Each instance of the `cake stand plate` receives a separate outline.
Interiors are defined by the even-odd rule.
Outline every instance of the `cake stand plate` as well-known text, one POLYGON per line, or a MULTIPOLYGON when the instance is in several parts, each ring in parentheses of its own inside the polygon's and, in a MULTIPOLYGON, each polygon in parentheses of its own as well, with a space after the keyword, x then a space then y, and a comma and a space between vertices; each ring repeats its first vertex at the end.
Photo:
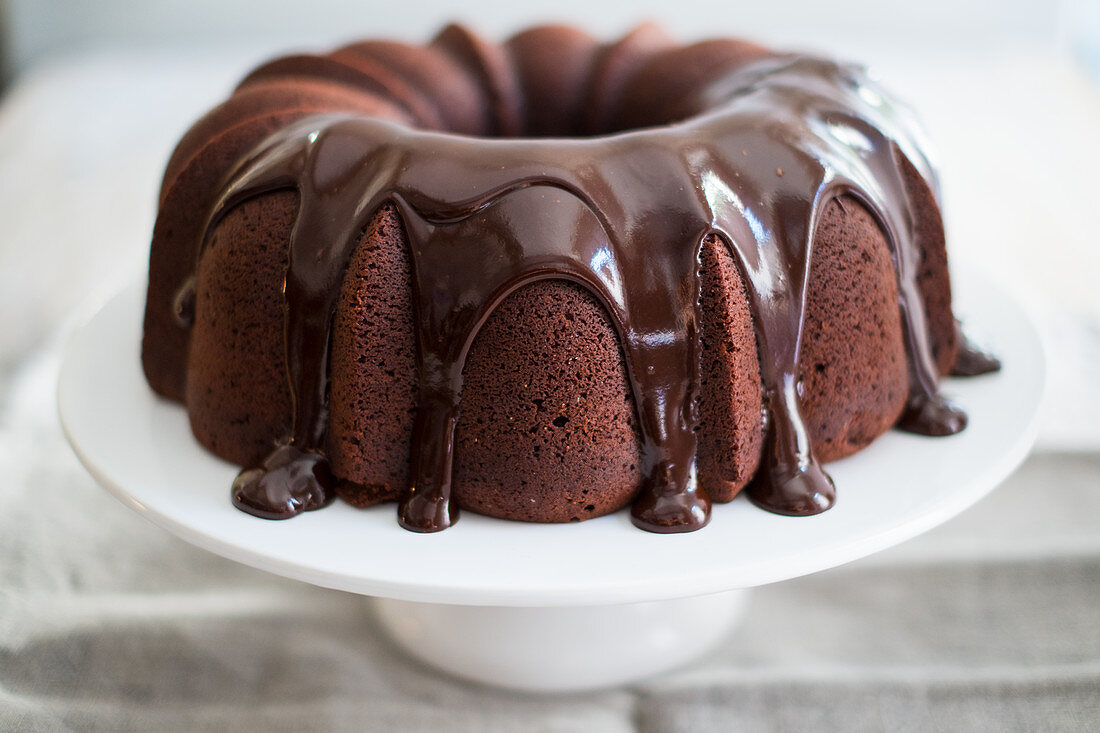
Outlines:
POLYGON ((827 465, 839 489, 836 507, 815 517, 787 517, 766 513, 742 498, 715 507, 709 527, 677 536, 652 534, 634 528, 626 511, 576 524, 542 525, 497 520, 465 512, 454 527, 436 534, 415 534, 399 528, 393 503, 360 511, 342 503, 280 523, 258 519, 232 508, 228 491, 238 468, 211 455, 192 438, 185 410, 152 394, 139 364, 144 287, 136 282, 113 297, 75 332, 65 351, 59 386, 60 419, 74 450, 92 475, 120 501, 181 538, 232 560, 298 580, 373 597, 377 617, 399 644, 427 662, 468 679, 529 690, 587 689, 635 680, 681 664, 713 646, 733 625, 747 589, 835 567, 902 542, 955 516, 995 487, 1023 460, 1034 439, 1044 371, 1041 344, 1032 324, 1007 293, 980 278, 956 276, 957 308, 970 332, 1002 357, 1002 372, 965 380, 947 379, 943 391, 970 414, 969 428, 950 438, 928 438, 891 431, 857 455, 827 465))

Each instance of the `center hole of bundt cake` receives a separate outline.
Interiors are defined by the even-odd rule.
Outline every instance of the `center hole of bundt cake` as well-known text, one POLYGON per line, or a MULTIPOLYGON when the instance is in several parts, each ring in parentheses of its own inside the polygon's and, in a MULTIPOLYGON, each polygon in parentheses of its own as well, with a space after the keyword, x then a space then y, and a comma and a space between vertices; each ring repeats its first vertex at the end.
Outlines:
MULTIPOLYGON (((545 78, 530 79, 484 110, 484 120, 474 132, 470 125, 434 124, 435 130, 492 139, 565 139, 596 138, 654 129, 685 121, 705 111, 704 101, 695 88, 678 89, 664 98, 654 98, 640 90, 629 94, 623 93, 613 98, 598 96, 594 99, 590 86, 573 87, 579 80, 556 76, 558 69, 547 70, 545 78)), ((432 130, 432 124, 415 115, 411 115, 415 126, 432 130)))
MULTIPOLYGON (((565 26, 541 26, 519 33, 494 50, 491 43, 479 48, 496 128, 493 137, 594 137, 630 132, 685 121, 708 108, 707 89, 713 82, 745 64, 771 52, 750 42, 723 38, 680 45, 655 24, 643 24, 616 41, 605 43, 576 28, 565 26)), ((465 31, 448 28, 431 44, 440 48, 456 44, 465 31)))
POLYGON ((671 124, 691 117, 707 108, 706 89, 713 81, 769 51, 746 41, 723 39, 680 45, 655 24, 643 24, 615 41, 604 42, 579 29, 560 25, 535 26, 497 45, 458 25, 448 26, 426 46, 416 47, 388 42, 357 43, 331 54, 334 60, 369 72, 382 88, 384 98, 402 108, 415 126, 467 135, 498 138, 572 138, 605 136, 671 124))

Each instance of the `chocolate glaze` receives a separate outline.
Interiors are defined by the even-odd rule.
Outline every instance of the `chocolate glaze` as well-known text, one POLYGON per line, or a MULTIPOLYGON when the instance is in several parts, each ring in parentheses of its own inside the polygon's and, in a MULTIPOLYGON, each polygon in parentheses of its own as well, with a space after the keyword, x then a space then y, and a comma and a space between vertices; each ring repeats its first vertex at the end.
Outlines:
POLYGON ((302 450, 294 445, 284 444, 276 447, 258 466, 242 471, 234 481, 232 489, 232 503, 243 511, 268 519, 286 519, 305 511, 311 511, 327 505, 335 496, 332 490, 334 482, 325 457, 316 451, 302 450))
POLYGON ((958 353, 951 372, 953 376, 976 376, 997 371, 1002 367, 999 359, 968 338, 957 320, 955 324, 956 339, 958 343, 958 353))
MULTIPOLYGON (((510 293, 539 279, 565 279, 584 286, 603 304, 618 331, 639 420, 644 483, 631 511, 635 525, 658 533, 700 529, 709 519, 710 501, 696 482, 696 392, 699 380, 699 251, 704 239, 715 233, 727 244, 741 271, 755 319, 768 426, 764 460, 748 494, 769 511, 793 515, 818 514, 836 501, 834 485, 816 459, 799 407, 799 358, 816 219, 826 203, 845 192, 861 200, 883 228, 897 272, 899 304, 911 379, 910 398, 899 427, 928 435, 948 435, 965 427, 966 415, 939 397, 924 307, 916 280, 920 256, 914 245, 914 208, 904 185, 902 163, 907 158, 935 189, 935 176, 907 119, 859 67, 798 55, 767 55, 742 65, 689 97, 684 122, 594 138, 484 139, 420 130, 380 119, 335 115, 311 118, 274 134, 236 166, 216 201, 203 242, 225 213, 245 200, 276 190, 297 189, 301 204, 291 241, 286 279, 286 357, 294 409, 292 434, 261 464, 242 473, 233 487, 236 506, 262 517, 283 517, 327 503, 332 481, 320 452, 327 424, 327 379, 331 322, 345 269, 361 232, 382 203, 394 202, 405 224, 413 272, 419 386, 410 483, 399 505, 400 524, 414 531, 440 531, 458 518, 451 494, 454 431, 460 408, 464 359, 482 324, 510 293)), ((177 299, 184 323, 193 304, 193 279, 177 299)))

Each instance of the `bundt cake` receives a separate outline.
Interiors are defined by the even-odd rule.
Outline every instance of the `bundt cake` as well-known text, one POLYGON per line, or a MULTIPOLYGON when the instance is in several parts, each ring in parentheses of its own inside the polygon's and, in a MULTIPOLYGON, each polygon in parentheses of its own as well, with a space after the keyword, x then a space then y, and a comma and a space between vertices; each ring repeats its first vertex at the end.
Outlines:
POLYGON ((767 511, 811 515, 834 504, 834 486, 820 463, 852 454, 893 426, 931 436, 963 430, 966 415, 937 395, 937 380, 962 360, 968 374, 997 367, 961 338, 954 320, 936 178, 908 116, 860 67, 726 39, 679 46, 650 24, 606 45, 570 26, 535 27, 498 46, 452 24, 425 46, 365 40, 324 55, 287 56, 260 66, 183 137, 167 164, 152 243, 142 355, 148 382, 159 395, 185 403, 196 439, 214 453, 245 468, 232 487, 234 505, 259 517, 282 518, 323 506, 338 495, 357 507, 397 500, 399 520, 408 530, 435 531, 452 524, 460 507, 495 517, 538 522, 574 522, 631 506, 635 525, 656 532, 688 532, 708 522, 711 501, 729 502, 742 490, 767 511))

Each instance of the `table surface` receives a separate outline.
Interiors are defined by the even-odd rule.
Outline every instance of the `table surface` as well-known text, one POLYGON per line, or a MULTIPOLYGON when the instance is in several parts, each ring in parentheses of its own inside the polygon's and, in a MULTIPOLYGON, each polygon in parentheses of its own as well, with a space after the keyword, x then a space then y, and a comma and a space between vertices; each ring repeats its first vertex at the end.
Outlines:
POLYGON ((1 729, 205 730, 229 729, 705 731, 738 729, 1093 730, 1100 726, 1100 405, 1093 379, 1100 352, 1100 302, 1092 282, 1100 268, 1092 219, 1100 160, 1100 95, 1068 61, 1012 49, 956 58, 880 58, 883 75, 922 112, 941 153, 953 258, 982 263, 987 273, 1016 289, 1044 327, 1052 380, 1037 453, 1003 487, 953 521, 911 542, 849 566, 756 590, 745 625, 714 654, 694 666, 627 689, 544 699, 487 690, 439 676, 405 657, 380 636, 359 597, 285 580, 225 560, 179 541, 113 501, 82 469, 60 435, 54 394, 65 316, 80 300, 109 292, 143 268, 158 178, 173 143, 197 111, 214 102, 253 60, 243 53, 97 54, 57 61, 21 79, 0 105, 0 307, 7 316, 0 334, 0 722, 1 729))

